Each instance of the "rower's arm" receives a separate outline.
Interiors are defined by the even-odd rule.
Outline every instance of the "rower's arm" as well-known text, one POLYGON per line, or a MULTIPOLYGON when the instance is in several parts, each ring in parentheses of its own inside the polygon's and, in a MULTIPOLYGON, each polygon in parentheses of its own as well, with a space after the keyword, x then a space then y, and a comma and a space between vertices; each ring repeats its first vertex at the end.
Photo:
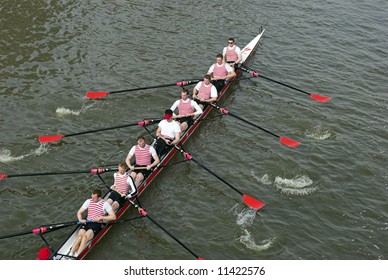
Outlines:
POLYGON ((132 166, 131 163, 131 159, 133 155, 133 154, 128 153, 128 154, 125 161, 129 169, 130 168, 131 170, 132 166))
POLYGON ((230 80, 231 79, 235 77, 236 75, 235 71, 231 70, 233 71, 228 72, 228 76, 227 74, 226 79, 230 80))
POLYGON ((181 135, 181 132, 177 132, 175 133, 175 137, 174 139, 171 143, 171 145, 174 145, 179 143, 181 135))
POLYGON ((161 129, 162 128, 158 127, 156 132, 156 136, 159 137, 161 136, 161 129))
POLYGON ((104 222, 108 222, 112 221, 116 219, 116 215, 114 211, 112 210, 111 209, 108 213, 108 215, 104 216, 103 219, 104 222))
POLYGON ((199 105, 198 104, 198 103, 193 100, 193 103, 192 103, 195 110, 195 112, 193 114, 194 116, 199 115, 203 113, 203 111, 199 105))
POLYGON ((151 165, 151 167, 155 167, 158 163, 159 165, 160 160, 156 152, 152 157, 153 157, 154 161, 151 165))

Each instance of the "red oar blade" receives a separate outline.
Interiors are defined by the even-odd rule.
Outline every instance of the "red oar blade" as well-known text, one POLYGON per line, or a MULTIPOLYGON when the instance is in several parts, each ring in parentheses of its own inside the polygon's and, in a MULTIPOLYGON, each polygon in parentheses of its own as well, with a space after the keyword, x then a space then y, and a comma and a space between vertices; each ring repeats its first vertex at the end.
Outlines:
POLYGON ((281 135, 280 140, 281 143, 290 147, 296 147, 300 145, 302 143, 297 141, 296 141, 289 138, 287 138, 283 136, 282 137, 281 135))
POLYGON ((104 97, 110 93, 111 92, 104 91, 102 92, 88 92, 86 93, 86 97, 90 99, 96 99, 104 97))
POLYGON ((56 142, 60 140, 65 136, 63 135, 58 135, 44 136, 40 135, 42 136, 39 136, 39 142, 42 143, 56 142))
POLYGON ((321 102, 325 103, 330 101, 331 99, 332 98, 316 94, 312 93, 314 94, 310 94, 311 98, 319 102, 321 102))
POLYGON ((254 198, 245 194, 243 194, 243 198, 242 200, 246 205, 255 210, 258 210, 262 208, 265 204, 265 203, 254 198))
POLYGON ((0 180, 1 180, 8 177, 6 174, 0 174, 0 180))

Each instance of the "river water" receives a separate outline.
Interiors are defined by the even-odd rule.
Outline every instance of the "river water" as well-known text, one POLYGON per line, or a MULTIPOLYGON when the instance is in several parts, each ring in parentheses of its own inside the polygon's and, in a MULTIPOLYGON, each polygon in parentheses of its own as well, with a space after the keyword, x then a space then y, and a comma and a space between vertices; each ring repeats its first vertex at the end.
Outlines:
MULTIPOLYGON (((1 1, 0 167, 0 173, 11 175, 16 174, 79 170, 115 164, 123 160, 138 135, 145 133, 141 128, 133 127, 65 138, 57 144, 39 144, 38 135, 68 134, 159 117, 180 95, 179 89, 173 87, 110 95, 100 100, 85 99, 86 91, 106 90, 111 91, 164 84, 202 77, 232 35, 241 48, 256 35, 262 25, 266 30, 251 66, 263 75, 306 91, 332 97, 329 103, 317 103, 307 95, 260 78, 242 80, 233 87, 223 105, 235 114, 273 132, 303 142, 298 148, 287 148, 271 135, 228 116, 207 120, 187 142, 186 147, 198 160, 240 190, 267 203, 261 211, 254 212, 243 205, 238 194, 193 162, 178 164, 166 169, 140 198, 154 219, 196 253, 206 259, 331 260, 372 260, 388 258, 388 144, 387 140, 388 2, 380 0, 368 1, 218 1, 127 1, 15 1, 1 1)), ((41 225, 75 220, 77 210, 95 187, 103 188, 97 177, 87 174, 17 177, 0 180, 0 236, 28 231, 41 225)), ((119 224, 111 229, 102 241, 88 254, 87 259, 192 259, 191 255, 146 218, 119 224)), ((39 237, 31 234, 0 240, 0 260, 32 260, 44 244, 39 237)), ((44 235, 53 247, 59 246, 72 229, 66 228, 44 235)), ((113 173, 106 173, 102 176, 110 185, 113 173)), ((136 217, 135 210, 130 210, 124 218, 136 217)))

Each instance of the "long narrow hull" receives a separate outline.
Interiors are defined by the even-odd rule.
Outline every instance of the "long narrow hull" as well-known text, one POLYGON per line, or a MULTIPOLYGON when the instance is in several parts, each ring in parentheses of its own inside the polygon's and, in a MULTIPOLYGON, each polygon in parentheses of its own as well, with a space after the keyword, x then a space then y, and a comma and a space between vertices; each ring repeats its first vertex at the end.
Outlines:
MULTIPOLYGON (((140 196, 162 170, 162 166, 165 166, 178 151, 175 149, 171 149, 161 161, 152 173, 141 184, 138 189, 140 196)), ((53 255, 53 259, 59 260, 64 259, 68 255, 73 244, 77 237, 80 228, 78 225, 68 238, 53 255)), ((245 65, 249 60, 258 46, 260 40, 265 30, 261 29, 259 34, 248 44, 242 49, 242 63, 245 65)), ((194 132, 202 122, 200 121, 206 118, 207 116, 213 108, 212 106, 207 106, 207 107, 199 118, 197 118, 193 125, 182 135, 181 142, 183 145, 194 132)), ((76 259, 83 259, 94 246, 108 231, 112 225, 107 224, 93 239, 86 248, 76 259)), ((132 204, 128 202, 116 212, 117 220, 121 218, 122 216, 132 204)), ((222 100, 229 87, 232 87, 233 82, 228 82, 219 93, 217 101, 222 100)), ((241 71, 237 69, 237 74, 235 80, 241 75, 241 71)), ((104 196, 105 200, 109 195, 108 191, 104 196)))

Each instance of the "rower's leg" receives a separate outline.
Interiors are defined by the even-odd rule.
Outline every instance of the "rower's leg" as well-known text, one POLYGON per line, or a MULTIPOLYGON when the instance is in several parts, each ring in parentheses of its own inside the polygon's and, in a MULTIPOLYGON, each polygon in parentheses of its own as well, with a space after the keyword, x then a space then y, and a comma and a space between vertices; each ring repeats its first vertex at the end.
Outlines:
POLYGON ((119 207, 120 206, 118 202, 116 201, 115 200, 112 204, 112 210, 115 212, 119 207))
POLYGON ((92 229, 89 229, 82 237, 81 242, 77 251, 77 255, 78 255, 86 248, 87 244, 87 242, 93 238, 94 237, 94 233, 92 229))
POLYGON ((137 187, 139 186, 141 182, 144 178, 143 174, 140 172, 136 175, 135 182, 135 183, 137 187))
POLYGON ((182 124, 181 122, 180 129, 181 127, 181 132, 184 132, 188 127, 188 126, 187 122, 183 122, 182 124))
POLYGON ((77 251, 80 245, 81 241, 83 237, 86 232, 84 229, 80 229, 78 233, 78 235, 76 241, 73 243, 70 253, 72 255, 77 251))

